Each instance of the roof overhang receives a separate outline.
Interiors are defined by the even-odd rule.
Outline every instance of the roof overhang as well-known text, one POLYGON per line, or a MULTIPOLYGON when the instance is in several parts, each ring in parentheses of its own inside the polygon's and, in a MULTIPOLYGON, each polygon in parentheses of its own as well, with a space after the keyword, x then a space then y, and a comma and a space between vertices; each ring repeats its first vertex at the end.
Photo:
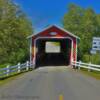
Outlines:
POLYGON ((43 29, 42 31, 38 32, 27 37, 27 39, 32 38, 34 35, 34 37, 38 34, 47 30, 50 28, 54 27, 53 26, 58 28, 63 31, 74 37, 78 39, 81 39, 79 37, 75 35, 63 28, 56 25, 52 25, 48 27, 43 29))

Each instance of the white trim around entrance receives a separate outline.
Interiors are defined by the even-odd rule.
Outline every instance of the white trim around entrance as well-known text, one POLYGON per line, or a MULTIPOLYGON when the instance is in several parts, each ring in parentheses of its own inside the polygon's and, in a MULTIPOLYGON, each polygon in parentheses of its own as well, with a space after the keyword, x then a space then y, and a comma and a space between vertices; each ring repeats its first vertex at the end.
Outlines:
POLYGON ((71 54, 70 65, 73 60, 73 39, 70 37, 39 37, 35 39, 34 42, 34 55, 33 62, 35 66, 36 64, 36 54, 37 50, 36 45, 36 41, 39 39, 67 39, 71 40, 71 54))

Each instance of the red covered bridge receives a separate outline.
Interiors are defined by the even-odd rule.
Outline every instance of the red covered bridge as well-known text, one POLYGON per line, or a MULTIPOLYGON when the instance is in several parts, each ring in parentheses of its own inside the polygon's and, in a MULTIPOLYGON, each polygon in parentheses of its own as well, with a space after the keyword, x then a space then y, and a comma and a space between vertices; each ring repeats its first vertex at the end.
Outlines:
POLYGON ((60 65, 70 65, 71 63, 71 61, 77 61, 77 40, 80 38, 70 32, 62 28, 55 25, 51 25, 53 26, 50 26, 38 33, 34 35, 34 34, 28 37, 30 40, 30 60, 31 62, 32 60, 36 67, 39 66, 60 65))

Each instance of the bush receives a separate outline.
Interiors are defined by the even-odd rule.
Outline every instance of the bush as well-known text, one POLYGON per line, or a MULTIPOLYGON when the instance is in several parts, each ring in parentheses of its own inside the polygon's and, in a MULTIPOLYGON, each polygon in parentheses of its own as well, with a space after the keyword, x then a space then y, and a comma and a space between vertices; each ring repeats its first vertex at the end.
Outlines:
POLYGON ((6 65, 12 65, 9 63, 4 64, 0 65, 0 68, 4 68, 8 66, 6 65))
POLYGON ((99 53, 92 55, 86 54, 83 56, 82 61, 87 63, 91 62, 92 64, 96 64, 100 65, 100 53, 99 53))

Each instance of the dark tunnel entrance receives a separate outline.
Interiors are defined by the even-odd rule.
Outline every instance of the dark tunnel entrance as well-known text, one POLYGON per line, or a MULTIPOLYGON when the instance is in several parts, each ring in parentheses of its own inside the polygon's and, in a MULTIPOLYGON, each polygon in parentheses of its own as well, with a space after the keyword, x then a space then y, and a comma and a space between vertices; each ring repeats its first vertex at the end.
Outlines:
POLYGON ((73 42, 69 39, 63 38, 59 39, 53 38, 55 39, 49 38, 51 39, 47 38, 49 39, 45 38, 40 39, 36 40, 36 46, 37 50, 36 55, 36 68, 40 67, 41 66, 55 66, 68 65, 70 64, 71 50, 71 42, 73 42))

